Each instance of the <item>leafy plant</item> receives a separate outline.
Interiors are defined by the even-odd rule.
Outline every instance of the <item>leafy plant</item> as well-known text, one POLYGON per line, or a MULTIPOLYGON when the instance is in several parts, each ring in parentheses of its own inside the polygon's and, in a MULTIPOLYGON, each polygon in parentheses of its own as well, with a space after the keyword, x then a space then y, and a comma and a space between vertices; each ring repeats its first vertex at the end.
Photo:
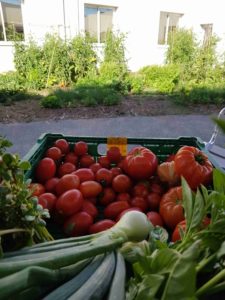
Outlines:
POLYGON ((10 142, 2 137, 0 137, 0 217, 0 246, 2 247, 1 251, 16 249, 26 245, 32 243, 50 240, 52 239, 45 226, 44 218, 49 217, 49 213, 38 204, 38 199, 32 196, 32 192, 29 186, 29 181, 25 181, 24 172, 30 168, 29 162, 21 161, 18 155, 9 153, 5 150, 12 144, 10 142))

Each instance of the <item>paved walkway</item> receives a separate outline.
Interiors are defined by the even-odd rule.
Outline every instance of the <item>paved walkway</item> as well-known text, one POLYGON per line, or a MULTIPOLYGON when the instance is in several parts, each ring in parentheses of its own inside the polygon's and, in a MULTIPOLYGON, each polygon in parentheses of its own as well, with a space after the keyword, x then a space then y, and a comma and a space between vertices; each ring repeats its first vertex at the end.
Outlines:
MULTIPOLYGON (((89 119, 49 121, 36 122, 26 123, 0 124, 0 134, 5 136, 13 143, 13 147, 9 148, 11 152, 16 152, 22 157, 26 154, 35 143, 39 136, 44 133, 61 133, 65 135, 102 137, 109 136, 123 136, 139 138, 175 138, 181 136, 193 136, 201 138, 204 141, 209 141, 215 125, 209 116, 195 115, 171 115, 169 116, 143 117, 127 117, 109 118, 89 119)), ((225 145, 225 136, 219 135, 215 143, 223 148, 225 145)))

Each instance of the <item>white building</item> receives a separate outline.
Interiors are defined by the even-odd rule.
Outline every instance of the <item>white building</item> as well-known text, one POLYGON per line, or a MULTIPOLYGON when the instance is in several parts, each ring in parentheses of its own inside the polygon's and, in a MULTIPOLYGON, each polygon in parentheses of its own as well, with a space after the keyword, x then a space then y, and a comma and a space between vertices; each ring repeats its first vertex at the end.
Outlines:
POLYGON ((223 52, 225 48, 225 19, 223 15, 223 1, 219 0, 143 0, 136 1, 132 0, 40 0, 0 0, 0 73, 14 69, 13 58, 13 44, 10 40, 7 30, 10 26, 15 28, 19 32, 24 34, 24 40, 28 42, 31 37, 38 42, 43 42, 46 32, 56 32, 63 38, 67 40, 79 34, 88 31, 96 37, 97 46, 100 48, 104 45, 104 37, 107 29, 111 28, 127 35, 125 46, 129 67, 133 72, 144 66, 155 64, 163 64, 165 52, 167 48, 167 38, 169 30, 172 30, 177 27, 184 27, 193 29, 200 41, 214 33, 221 39, 218 50, 223 52))

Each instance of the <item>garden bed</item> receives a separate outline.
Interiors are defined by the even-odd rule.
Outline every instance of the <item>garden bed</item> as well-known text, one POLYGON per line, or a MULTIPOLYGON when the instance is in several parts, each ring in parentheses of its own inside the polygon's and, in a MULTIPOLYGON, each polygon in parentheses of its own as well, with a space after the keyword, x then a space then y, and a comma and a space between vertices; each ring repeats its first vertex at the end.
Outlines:
POLYGON ((51 109, 43 108, 40 105, 39 100, 35 99, 26 100, 15 102, 10 105, 0 105, 0 122, 3 123, 28 122, 53 119, 54 120, 66 119, 93 118, 103 118, 127 116, 153 116, 162 115, 185 114, 198 114, 205 115, 218 114, 218 112, 222 107, 222 106, 210 104, 194 104, 187 106, 178 105, 174 103, 165 96, 160 95, 156 96, 131 96, 123 98, 120 104, 112 106, 102 106, 102 105, 91 107, 87 107, 81 106, 74 108, 51 109))

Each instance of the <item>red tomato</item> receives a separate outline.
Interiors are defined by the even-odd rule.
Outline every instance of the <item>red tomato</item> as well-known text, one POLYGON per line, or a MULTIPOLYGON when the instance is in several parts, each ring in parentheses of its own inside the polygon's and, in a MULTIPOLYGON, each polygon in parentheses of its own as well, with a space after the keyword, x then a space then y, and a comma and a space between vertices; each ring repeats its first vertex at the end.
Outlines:
POLYGON ((84 211, 88 213, 90 215, 95 219, 97 217, 98 213, 98 211, 96 207, 91 201, 85 200, 83 202, 82 211, 84 211))
POLYGON ((149 185, 149 190, 152 192, 157 193, 161 195, 165 192, 165 188, 162 182, 160 182, 160 180, 158 178, 154 177, 151 180, 150 178, 149 185))
POLYGON ((90 202, 95 205, 97 204, 97 198, 95 197, 89 197, 88 199, 84 199, 90 202))
POLYGON ((61 195, 63 193, 68 190, 74 189, 78 189, 80 184, 80 180, 78 176, 74 174, 66 174, 61 177, 56 185, 55 190, 57 195, 61 195))
POLYGON ((131 207, 123 211, 117 216, 116 221, 117 223, 125 213, 131 211, 138 211, 142 212, 142 210, 140 208, 136 207, 131 207))
POLYGON ((172 233, 171 241, 174 242, 179 241, 177 240, 181 240, 180 230, 181 232, 181 230, 184 231, 186 230, 186 220, 182 220, 184 221, 179 222, 176 226, 172 233))
POLYGON ((75 165, 77 165, 78 161, 78 157, 74 152, 70 152, 66 154, 64 160, 65 162, 69 162, 75 165))
POLYGON ((174 161, 175 170, 177 174, 184 177, 189 185, 191 189, 195 189, 202 184, 207 186, 212 180, 213 165, 209 160, 208 156, 196 147, 188 146, 182 146, 177 152, 175 156, 174 161))
POLYGON ((99 202, 100 204, 105 206, 114 201, 115 201, 116 197, 116 194, 114 190, 110 187, 105 187, 102 192, 99 197, 99 202))
POLYGON ((133 197, 130 201, 131 206, 140 208, 142 212, 145 212, 148 208, 148 204, 147 202, 144 198, 139 196, 134 196, 136 197, 133 197))
POLYGON ((64 224, 64 231, 66 235, 71 236, 79 236, 86 235, 89 231, 90 226, 93 224, 93 217, 88 214, 87 212, 83 211, 81 211, 71 216, 64 224))
POLYGON ((84 198, 95 197, 96 197, 102 192, 102 188, 101 184, 95 181, 91 181, 91 180, 89 181, 85 181, 80 184, 80 188, 79 188, 84 198))
POLYGON ((119 193, 116 198, 116 201, 127 201, 129 203, 131 199, 131 197, 129 193, 119 193))
POLYGON ((98 157, 98 163, 104 168, 110 169, 108 168, 110 168, 110 164, 111 164, 107 156, 102 156, 98 157))
POLYGON ((146 214, 149 221, 155 226, 157 225, 162 227, 163 225, 163 220, 159 213, 154 211, 151 211, 146 214))
POLYGON ((58 139, 54 142, 54 146, 59 148, 63 154, 64 154, 68 153, 70 149, 69 144, 66 140, 62 138, 63 139, 58 139))
POLYGON ((123 211, 131 207, 130 206, 127 201, 118 201, 116 202, 110 203, 104 210, 104 214, 105 218, 114 219, 123 211))
POLYGON ((110 162, 111 163, 119 163, 121 161, 122 157, 121 153, 119 148, 115 146, 111 146, 113 147, 110 147, 107 151, 106 155, 110 162))
POLYGON ((86 154, 88 151, 88 145, 87 143, 83 141, 78 141, 80 142, 76 142, 74 146, 74 152, 77 156, 81 156, 86 154))
POLYGON ((135 196, 146 197, 148 194, 149 193, 148 188, 144 183, 137 183, 132 189, 132 195, 135 196))
POLYGON ((54 209, 56 202, 57 198, 56 197, 53 193, 45 193, 41 194, 38 198, 38 203, 44 207, 42 208, 47 208, 49 211, 50 212, 54 209))
POLYGON ((113 176, 114 177, 123 173, 121 168, 117 167, 113 167, 109 170, 112 172, 113 176))
POLYGON ((94 175, 98 170, 102 168, 102 166, 98 163, 93 163, 93 164, 88 167, 93 171, 94 175))
POLYGON ((85 167, 90 167, 91 165, 95 163, 95 161, 94 157, 88 154, 85 154, 81 156, 80 159, 80 167, 87 168, 85 167))
POLYGON ((75 171, 76 169, 75 165, 69 162, 66 162, 62 164, 58 167, 57 173, 59 177, 61 177, 67 174, 69 174, 75 171))
POLYGON ((82 208, 83 202, 83 198, 82 194, 79 190, 75 189, 73 189, 65 192, 57 199, 56 204, 56 209, 60 214, 65 216, 69 216, 81 210, 82 208))
POLYGON ((95 175, 91 169, 87 168, 81 168, 72 173, 78 176, 80 180, 80 182, 88 181, 93 180, 95 179, 95 175))
POLYGON ((124 174, 120 174, 113 178, 112 185, 113 188, 116 192, 121 193, 127 192, 131 189, 132 183, 131 179, 126 175, 124 174))
POLYGON ((51 158, 55 161, 59 160, 62 156, 62 154, 61 150, 57 147, 53 147, 55 146, 51 147, 48 149, 47 150, 45 154, 45 156, 51 158))
POLYGON ((184 215, 182 203, 182 187, 181 186, 177 187, 170 188, 168 192, 163 195, 161 199, 159 208, 159 212, 164 222, 170 229, 174 229, 177 224, 183 220, 184 220, 184 215))
POLYGON ((158 211, 160 202, 161 200, 161 195, 157 193, 152 192, 147 195, 146 200, 148 204, 149 209, 154 211, 158 211))
POLYGON ((125 158, 123 163, 123 167, 125 171, 131 178, 139 180, 140 179, 147 179, 151 177, 155 172, 157 168, 158 162, 158 160, 155 154, 149 149, 145 147, 141 146, 137 146, 130 150, 130 151, 125 158))
POLYGON ((95 180, 98 182, 104 187, 111 185, 113 177, 113 175, 111 171, 110 170, 105 168, 102 168, 98 170, 95 175, 95 180))
POLYGON ((37 179, 38 182, 43 183, 47 181, 49 179, 55 176, 56 170, 56 165, 53 159, 46 157, 39 161, 35 170, 35 175, 37 179))
POLYGON ((45 186, 43 184, 39 183, 30 183, 29 187, 32 191, 32 196, 38 196, 44 193, 45 193, 45 186))
POLYGON ((169 162, 174 161, 175 155, 176 154, 171 154, 166 158, 166 162, 169 162))
POLYGON ((157 170, 157 174, 159 178, 162 182, 166 182, 169 186, 174 186, 179 184, 180 182, 180 177, 175 171, 175 166, 174 161, 169 161, 171 162, 164 162, 159 165, 158 166, 157 170))
POLYGON ((57 182, 58 184, 59 179, 58 177, 54 177, 46 181, 45 186, 46 191, 49 192, 55 193, 56 192, 55 189, 57 182))
POLYGON ((89 234, 92 234, 104 231, 114 226, 116 223, 115 221, 108 219, 104 219, 102 220, 101 220, 95 223, 89 227, 89 234))

